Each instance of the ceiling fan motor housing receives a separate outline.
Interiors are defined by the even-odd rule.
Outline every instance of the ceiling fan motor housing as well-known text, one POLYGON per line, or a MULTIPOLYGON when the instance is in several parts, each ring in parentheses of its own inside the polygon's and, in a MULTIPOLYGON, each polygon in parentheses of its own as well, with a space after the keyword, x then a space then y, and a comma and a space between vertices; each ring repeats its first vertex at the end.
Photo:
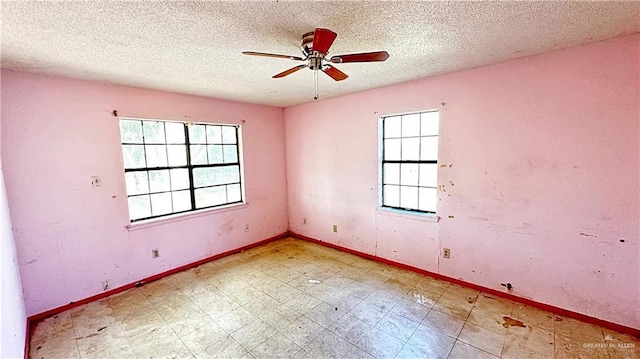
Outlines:
POLYGON ((306 57, 311 56, 312 52, 314 35, 314 31, 312 31, 306 33, 302 35, 301 45, 301 49, 303 53, 306 57))

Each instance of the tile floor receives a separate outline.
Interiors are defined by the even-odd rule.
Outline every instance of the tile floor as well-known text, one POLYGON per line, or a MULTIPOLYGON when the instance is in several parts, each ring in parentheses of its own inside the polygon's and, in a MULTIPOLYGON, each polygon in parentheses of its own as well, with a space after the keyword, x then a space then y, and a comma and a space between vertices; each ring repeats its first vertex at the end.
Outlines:
POLYGON ((108 298, 75 308, 44 320, 37 325, 31 339, 30 358, 451 358, 635 358, 640 356, 640 340, 618 333, 435 279, 368 260, 308 242, 289 238, 277 241, 182 272, 108 298), (513 318, 515 326, 505 327, 503 317, 513 318), (516 326, 522 321, 526 327, 516 326))

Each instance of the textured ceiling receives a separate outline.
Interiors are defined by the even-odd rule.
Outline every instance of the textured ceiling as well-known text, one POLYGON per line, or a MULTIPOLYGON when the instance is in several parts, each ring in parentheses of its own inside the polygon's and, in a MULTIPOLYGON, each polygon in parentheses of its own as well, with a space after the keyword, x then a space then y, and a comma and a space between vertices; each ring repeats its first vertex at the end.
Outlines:
POLYGON ((385 63, 353 63, 335 65, 350 76, 346 81, 336 82, 319 73, 321 98, 326 98, 587 43, 640 31, 640 2, 390 2, 386 1, 294 2, 280 1, 258 2, 115 2, 10 2, 2 1, 2 68, 56 75, 278 106, 287 106, 313 101, 313 72, 305 69, 280 80, 270 76, 300 63, 284 59, 245 56, 240 53, 247 50, 300 56, 299 41, 302 34, 318 27, 329 28, 338 34, 329 55, 385 50, 391 55, 385 63))

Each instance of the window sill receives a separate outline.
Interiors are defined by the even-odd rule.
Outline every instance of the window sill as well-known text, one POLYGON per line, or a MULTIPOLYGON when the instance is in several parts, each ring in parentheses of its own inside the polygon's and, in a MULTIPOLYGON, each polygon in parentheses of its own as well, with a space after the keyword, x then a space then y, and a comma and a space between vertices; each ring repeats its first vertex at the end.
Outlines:
POLYGON ((160 225, 170 223, 177 222, 190 219, 204 216, 219 213, 242 209, 247 207, 248 203, 243 203, 235 204, 213 208, 167 216, 165 217, 146 220, 129 224, 124 227, 129 231, 135 231, 160 225))
POLYGON ((423 221, 427 222, 438 223, 440 218, 437 214, 429 213, 422 213, 409 211, 390 208, 382 207, 376 208, 376 213, 382 215, 399 217, 409 219, 423 221))

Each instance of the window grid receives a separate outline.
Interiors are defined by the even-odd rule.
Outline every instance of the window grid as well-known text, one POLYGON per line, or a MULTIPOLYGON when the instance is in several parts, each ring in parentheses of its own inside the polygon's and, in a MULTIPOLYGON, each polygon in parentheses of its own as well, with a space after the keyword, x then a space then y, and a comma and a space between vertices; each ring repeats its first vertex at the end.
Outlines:
POLYGON ((146 191, 130 194, 128 189, 127 198, 146 197, 150 215, 137 218, 133 218, 131 205, 129 205, 130 219, 133 222, 216 207, 243 202, 242 185, 242 177, 240 161, 240 148, 238 126, 232 125, 196 124, 203 127, 205 134, 204 143, 198 143, 206 149, 207 164, 192 164, 190 135, 188 123, 180 123, 184 130, 184 143, 176 143, 168 140, 166 124, 177 122, 131 119, 124 119, 120 121, 136 122, 140 123, 141 140, 137 142, 125 142, 123 137, 122 146, 139 146, 142 151, 144 162, 144 167, 128 167, 125 158, 125 178, 128 173, 146 173, 146 191), (195 186, 194 170, 200 168, 221 168, 219 167, 237 168, 233 175, 237 174, 237 181, 195 186), (211 205, 198 206, 196 202, 196 191, 216 187, 224 188, 224 203, 218 203, 211 205), (209 143, 207 127, 219 127, 221 143, 214 143, 219 146, 222 153, 222 163, 210 163, 214 160, 209 158, 209 143), (164 146, 164 153, 166 157, 166 165, 149 167, 148 145, 155 146, 164 146), (186 165, 170 165, 169 145, 180 145, 185 147, 186 165), (154 210, 153 195, 170 194, 171 211, 158 214, 154 210), (171 170, 186 169, 188 174, 189 188, 174 188, 171 170), (161 143, 157 141, 149 143, 145 131, 145 123, 149 126, 153 123, 159 124, 165 141, 161 143), (152 172, 166 171, 168 189, 164 190, 152 189, 152 172), (190 198, 190 208, 183 210, 176 210, 174 194, 180 193, 188 191, 190 198), (225 162, 223 146, 235 146, 235 162, 225 162), (222 138, 223 128, 233 128, 235 138, 234 143, 226 143, 222 138), (238 199, 230 202, 229 186, 237 186, 236 196, 238 199))
MULTIPOLYGON (((439 134, 422 134, 423 114, 438 112, 439 111, 428 111, 383 117, 382 120, 382 161, 381 165, 382 191, 382 207, 392 208, 424 213, 435 213, 435 210, 421 210, 420 195, 420 188, 425 188, 432 189, 437 191, 437 186, 420 185, 421 168, 420 164, 434 164, 437 177, 437 147, 436 150, 436 160, 430 160, 422 159, 422 138, 438 138, 439 134), (417 152, 418 156, 418 160, 403 160, 404 150, 403 139, 413 139, 415 138, 419 139, 417 152), (402 173, 403 164, 417 164, 417 181, 418 185, 403 184, 402 173), (416 204, 415 208, 412 207, 402 206, 402 188, 417 188, 417 193, 416 204), (405 124, 404 117, 420 115, 418 123, 418 135, 409 135, 405 136, 405 124), (386 144, 388 139, 396 139, 400 141, 399 148, 399 160, 387 160, 387 151, 386 144), (400 132, 399 136, 387 136, 386 119, 400 117, 400 132), (398 179, 397 184, 387 184, 386 175, 386 168, 385 164, 398 164, 398 179), (397 206, 387 205, 387 199, 386 186, 397 186, 398 194, 397 206)), ((436 202, 433 206, 435 209, 436 202)))

